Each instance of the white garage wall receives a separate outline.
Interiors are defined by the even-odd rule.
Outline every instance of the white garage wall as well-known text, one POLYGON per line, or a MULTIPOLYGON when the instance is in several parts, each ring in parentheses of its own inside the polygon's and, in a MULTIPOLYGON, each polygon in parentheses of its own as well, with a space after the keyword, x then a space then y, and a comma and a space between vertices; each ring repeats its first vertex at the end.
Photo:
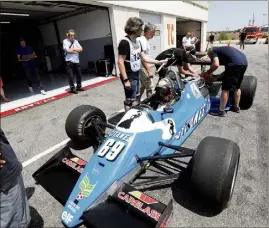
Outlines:
POLYGON ((207 42, 207 22, 202 22, 201 28, 202 32, 201 43, 201 51, 205 51, 206 50, 207 42))
POLYGON ((176 17, 172 16, 164 15, 162 16, 162 20, 164 35, 162 41, 163 39, 163 48, 161 49, 165 50, 174 47, 176 47, 176 17), (169 37, 169 33, 168 26, 170 26, 170 36, 169 37), (172 28, 174 29, 171 30, 171 28, 172 28))
POLYGON ((81 14, 70 18, 64 19, 61 20, 57 22, 61 39, 62 40, 66 38, 65 34, 67 30, 72 28, 76 31, 77 39, 81 41, 86 40, 100 38, 104 37, 110 34, 110 29, 108 16, 108 12, 104 10, 97 10, 90 12, 87 14, 81 14))
MULTIPOLYGON (((157 4, 150 1, 98 1, 95 0, 94 2, 117 6, 121 6, 138 9, 145 10, 149 12, 154 12, 183 17, 188 18, 195 20, 208 21, 208 10, 182 1, 160 1, 159 0, 157 4)), ((203 4, 204 7, 207 4, 203 4)))
MULTIPOLYGON (((112 40, 110 28, 108 11, 102 10, 96 10, 85 14, 81 14, 76 16, 61 20, 57 21, 61 42, 66 38, 66 31, 69 29, 74 29, 76 33, 76 38, 80 43, 84 50, 80 55, 80 61, 82 69, 86 69, 89 61, 99 60, 104 58, 104 45, 112 45, 112 40)), ((50 23, 45 25, 40 26, 41 33, 42 33, 45 45, 52 60, 53 66, 54 69, 60 67, 62 63, 62 58, 60 54, 57 42, 56 34, 53 23, 50 23)))

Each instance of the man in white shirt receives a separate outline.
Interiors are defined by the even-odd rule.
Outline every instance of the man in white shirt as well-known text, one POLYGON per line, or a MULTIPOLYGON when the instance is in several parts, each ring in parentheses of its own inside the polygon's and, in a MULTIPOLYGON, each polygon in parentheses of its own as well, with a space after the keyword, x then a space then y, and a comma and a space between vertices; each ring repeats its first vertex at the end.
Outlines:
POLYGON ((191 34, 189 31, 184 38, 183 36, 182 43, 182 45, 185 50, 190 49, 188 48, 192 47, 191 40, 191 34))
MULTIPOLYGON (((140 95, 139 102, 146 88, 146 96, 149 97, 152 93, 154 89, 153 82, 152 64, 149 64, 144 61, 142 61, 142 65, 139 73, 139 77, 141 85, 140 90, 140 95)), ((152 24, 149 23, 145 25, 144 30, 144 35, 140 37, 136 38, 140 41, 142 48, 144 52, 147 56, 150 56, 150 46, 148 42, 148 40, 153 38, 155 34, 156 28, 156 26, 152 24)))
POLYGON ((82 78, 81 70, 79 60, 79 53, 83 51, 82 47, 79 43, 75 38, 75 31, 71 29, 66 32, 67 38, 63 40, 63 49, 65 54, 65 58, 66 68, 68 75, 70 90, 71 93, 77 94, 77 91, 84 91, 82 88, 81 82, 82 78), (74 82, 74 71, 76 71, 77 80, 77 86, 75 89, 74 82))

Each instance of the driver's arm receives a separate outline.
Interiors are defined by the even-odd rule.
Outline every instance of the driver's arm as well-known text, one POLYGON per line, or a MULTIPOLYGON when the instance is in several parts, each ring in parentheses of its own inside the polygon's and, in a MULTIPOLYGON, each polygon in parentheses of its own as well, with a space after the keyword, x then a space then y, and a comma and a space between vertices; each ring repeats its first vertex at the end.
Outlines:
POLYGON ((189 75, 190 73, 188 71, 184 70, 183 63, 182 66, 178 65, 177 66, 180 73, 180 74, 189 75))
POLYGON ((145 55, 146 54, 142 51, 140 54, 142 61, 146 61, 144 62, 158 65, 163 65, 161 64, 168 61, 166 60, 159 60, 161 61, 152 59, 145 55))
POLYGON ((191 64, 189 63, 183 63, 186 64, 187 68, 189 71, 190 72, 194 75, 198 75, 197 74, 191 66, 191 64))
POLYGON ((142 64, 147 71, 148 72, 148 76, 153 76, 152 70, 148 63, 146 63, 146 62, 142 60, 142 62, 141 60, 142 64))
POLYGON ((212 59, 212 64, 210 68, 207 72, 208 74, 212 74, 217 68, 218 70, 219 64, 219 58, 216 56, 212 58, 213 60, 212 59))

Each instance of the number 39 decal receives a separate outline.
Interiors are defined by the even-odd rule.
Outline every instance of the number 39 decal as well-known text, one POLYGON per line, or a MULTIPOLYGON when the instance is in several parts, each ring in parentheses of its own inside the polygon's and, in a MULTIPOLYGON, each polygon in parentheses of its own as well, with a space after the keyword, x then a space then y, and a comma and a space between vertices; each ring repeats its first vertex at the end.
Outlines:
POLYGON ((106 159, 110 161, 112 161, 116 159, 117 157, 122 151, 125 146, 125 143, 118 141, 115 143, 115 140, 112 138, 106 141, 106 142, 100 149, 98 153, 98 156, 103 157, 106 155, 106 159))

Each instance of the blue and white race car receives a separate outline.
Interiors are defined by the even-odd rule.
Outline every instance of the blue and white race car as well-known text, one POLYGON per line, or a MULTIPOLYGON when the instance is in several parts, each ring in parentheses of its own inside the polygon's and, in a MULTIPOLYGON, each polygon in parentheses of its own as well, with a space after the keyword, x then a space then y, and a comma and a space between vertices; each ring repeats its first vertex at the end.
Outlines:
MULTIPOLYGON (((137 177, 148 168, 152 161, 157 162, 162 160, 190 158, 189 163, 182 172, 188 174, 191 183, 197 192, 223 210, 228 207, 231 200, 236 179, 240 155, 240 148, 234 141, 216 137, 206 137, 201 141, 196 150, 180 147, 183 143, 198 126, 212 108, 216 108, 220 98, 211 94, 212 84, 209 88, 202 78, 188 78, 182 79, 175 71, 171 70, 166 72, 165 80, 171 84, 170 91, 172 98, 167 104, 161 104, 156 92, 146 99, 126 112, 116 113, 108 118, 103 111, 96 107, 88 105, 83 105, 75 108, 68 116, 66 122, 66 132, 72 142, 84 148, 94 147, 94 154, 86 161, 74 155, 68 145, 61 150, 37 170, 33 175, 34 179, 56 199, 64 206, 61 217, 64 227, 77 227, 83 224, 87 227, 129 227, 167 227, 173 213, 173 199, 166 205, 136 189, 135 186, 144 185, 158 184, 177 179, 181 173, 159 177, 136 184, 137 177), (109 134, 105 131, 110 128, 109 134)), ((243 89, 242 96, 249 93, 249 89, 243 89)))

